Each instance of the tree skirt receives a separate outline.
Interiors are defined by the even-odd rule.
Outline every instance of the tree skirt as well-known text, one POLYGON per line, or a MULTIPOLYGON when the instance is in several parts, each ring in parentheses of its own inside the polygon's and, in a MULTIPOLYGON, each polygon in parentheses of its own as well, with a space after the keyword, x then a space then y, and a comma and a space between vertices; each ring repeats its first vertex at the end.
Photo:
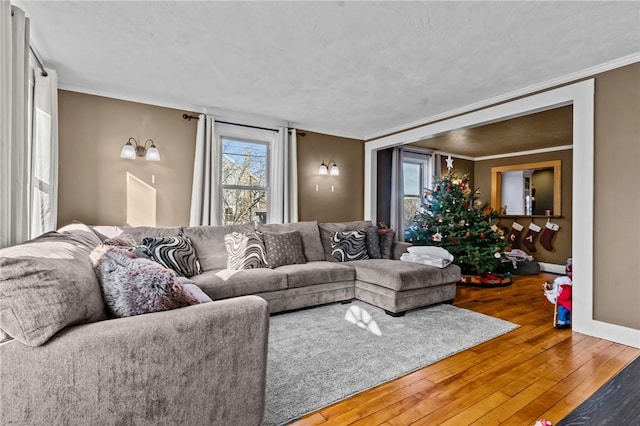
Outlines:
POLYGON ((512 284, 512 277, 510 273, 499 274, 497 273, 487 273, 480 275, 473 275, 463 274, 459 283, 459 284, 472 286, 483 287, 504 287, 508 286, 512 284))

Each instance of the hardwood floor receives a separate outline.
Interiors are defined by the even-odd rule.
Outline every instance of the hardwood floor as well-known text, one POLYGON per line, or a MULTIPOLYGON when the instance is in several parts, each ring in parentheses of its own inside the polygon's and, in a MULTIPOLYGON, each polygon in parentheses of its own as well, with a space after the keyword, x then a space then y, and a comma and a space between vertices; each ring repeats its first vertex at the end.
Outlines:
POLYGON ((545 302, 541 287, 544 280, 552 280, 557 276, 550 274, 542 274, 537 276, 515 277, 511 287, 488 289, 459 286, 454 305, 510 321, 519 325, 518 329, 407 375, 361 393, 311 414, 292 424, 297 426, 370 425, 398 426, 411 425, 532 425, 541 417, 556 423, 591 395, 608 380, 640 354, 638 349, 572 332, 553 328, 553 306, 545 302))

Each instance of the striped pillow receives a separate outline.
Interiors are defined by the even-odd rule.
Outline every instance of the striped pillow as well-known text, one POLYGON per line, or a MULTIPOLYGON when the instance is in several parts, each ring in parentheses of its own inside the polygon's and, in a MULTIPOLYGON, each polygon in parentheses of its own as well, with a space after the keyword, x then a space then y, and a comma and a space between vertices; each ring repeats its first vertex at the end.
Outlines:
POLYGON ((179 236, 173 237, 161 237, 155 238, 147 237, 143 239, 142 245, 148 247, 152 259, 168 269, 172 269, 180 276, 190 277, 202 273, 201 265, 197 257, 195 249, 188 237, 179 236))
POLYGON ((247 233, 233 232, 224 236, 225 247, 228 254, 227 269, 238 270, 258 268, 264 268, 266 265, 266 257, 264 244, 262 239, 257 233, 247 233))
POLYGON ((366 241, 366 233, 362 230, 356 230, 354 231, 346 231, 336 232, 333 236, 331 242, 332 252, 331 252, 333 261, 338 262, 344 262, 356 260, 369 259, 366 241))

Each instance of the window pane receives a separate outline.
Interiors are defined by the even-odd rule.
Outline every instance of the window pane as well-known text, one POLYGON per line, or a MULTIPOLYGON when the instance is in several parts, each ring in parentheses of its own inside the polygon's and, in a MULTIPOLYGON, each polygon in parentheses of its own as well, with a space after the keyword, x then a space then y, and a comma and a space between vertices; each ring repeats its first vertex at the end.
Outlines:
POLYGON ((262 223, 266 223, 267 202, 267 194, 265 190, 234 189, 222 188, 223 204, 223 224, 241 224, 256 221, 262 223))
POLYGON ((267 145, 262 143, 256 143, 222 138, 222 171, 221 184, 267 187, 267 145))
POLYGON ((422 191, 421 172, 421 166, 420 164, 405 162, 403 166, 404 195, 420 196, 422 191))
POLYGON ((409 227, 413 221, 414 216, 419 208, 422 200, 418 197, 406 196, 404 198, 403 221, 404 229, 409 227))

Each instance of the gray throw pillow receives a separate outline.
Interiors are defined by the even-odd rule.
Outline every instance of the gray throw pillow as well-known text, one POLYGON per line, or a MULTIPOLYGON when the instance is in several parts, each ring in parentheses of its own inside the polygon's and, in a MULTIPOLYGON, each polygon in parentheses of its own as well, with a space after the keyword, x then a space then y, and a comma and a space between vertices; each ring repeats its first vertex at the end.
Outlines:
POLYGON ((332 238, 332 259, 336 262, 345 262, 357 260, 369 259, 366 242, 366 233, 362 230, 357 230, 353 231, 344 231, 336 232, 332 238))
POLYGON ((278 233, 263 232, 262 236, 264 243, 266 253, 267 267, 274 268, 285 265, 294 264, 302 264, 306 263, 302 247, 301 235, 297 230, 292 232, 278 233))
POLYGON ((190 292, 186 290, 177 278, 175 272, 160 265, 149 259, 137 258, 130 252, 114 246, 102 245, 95 248, 90 255, 101 284, 106 305, 115 317, 124 317, 162 311, 198 304, 201 302, 190 292))
POLYGON ((395 239, 395 232, 393 229, 386 228, 382 229, 377 229, 380 237, 380 248, 383 259, 392 259, 392 249, 395 239))
POLYGON ((264 244, 261 237, 256 233, 249 233, 233 232, 224 236, 225 247, 228 255, 227 269, 236 270, 240 270, 266 267, 266 257, 264 244))
POLYGON ((182 236, 175 236, 173 237, 160 237, 154 238, 148 237, 143 239, 142 245, 148 247, 152 259, 167 268, 174 270, 178 275, 188 277, 201 274, 202 270, 194 248, 189 238, 182 236))
POLYGON ((382 257, 380 246, 380 238, 377 227, 373 226, 365 229, 367 250, 370 259, 381 259, 382 257))

